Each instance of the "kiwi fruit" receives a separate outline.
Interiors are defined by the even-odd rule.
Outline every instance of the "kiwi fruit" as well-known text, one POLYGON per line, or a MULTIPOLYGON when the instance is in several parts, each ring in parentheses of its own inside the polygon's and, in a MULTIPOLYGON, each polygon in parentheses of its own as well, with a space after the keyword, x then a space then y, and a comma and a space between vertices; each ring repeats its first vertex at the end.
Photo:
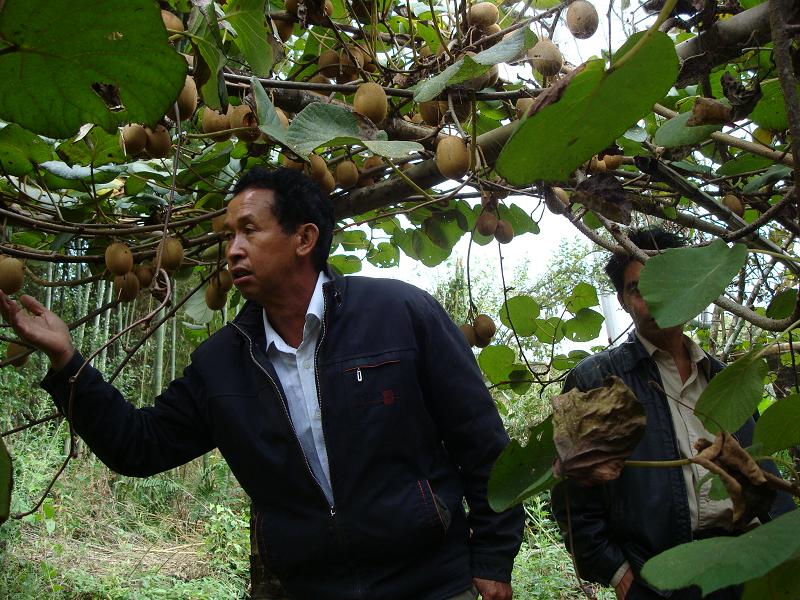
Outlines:
POLYGON ((335 179, 339 186, 345 189, 352 187, 357 184, 359 177, 359 172, 355 163, 349 160, 345 160, 336 165, 335 179))
POLYGON ((567 27, 575 38, 582 39, 586 39, 592 36, 596 32, 599 22, 599 16, 594 6, 589 2, 585 0, 576 0, 569 5, 566 15, 567 27))
POLYGON ((336 182, 334 177, 332 173, 326 168, 323 174, 322 178, 319 182, 320 187, 325 194, 329 194, 333 192, 336 186, 336 182))
MULTIPOLYGON (((231 124, 228 116, 208 107, 204 107, 202 114, 202 129, 205 134, 212 134, 231 129, 231 124)), ((231 138, 231 132, 210 136, 216 141, 223 141, 231 138)))
POLYGON ((492 339, 496 332, 496 326, 493 320, 488 315, 480 314, 473 319, 473 326, 478 342, 484 341, 488 342, 484 346, 492 339))
POLYGON ((486 36, 493 35, 498 33, 502 31, 501 26, 497 23, 493 23, 488 26, 482 29, 482 33, 486 36))
POLYGON ((515 104, 516 118, 518 119, 522 119, 524 115, 528 114, 534 103, 535 99, 527 97, 518 98, 515 104))
POLYGON ((184 252, 182 244, 179 239, 172 237, 166 237, 159 245, 157 251, 157 261, 160 257, 160 266, 168 271, 173 271, 179 268, 183 260, 184 252))
POLYGON ((230 272, 226 269, 219 269, 212 277, 210 281, 210 285, 213 285, 226 294, 233 286, 233 278, 230 272))
POLYGON ((184 32, 185 28, 183 22, 180 17, 166 10, 161 9, 161 14, 162 20, 166 29, 179 32, 184 32))
POLYGON ((722 200, 722 204, 732 212, 741 218, 744 214, 744 206, 741 200, 736 195, 732 194, 726 194, 722 200))
POLYGON ((464 140, 456 136, 445 136, 437 143, 435 158, 435 163, 440 173, 450 179, 459 180, 469 171, 470 163, 470 156, 468 147, 464 140))
POLYGON ((22 367, 27 363, 30 356, 29 352, 30 348, 14 342, 9 342, 6 351, 6 359, 9 360, 11 365, 16 368, 22 367))
POLYGON ((606 172, 607 168, 605 161, 594 156, 589 162, 587 169, 590 173, 601 173, 606 172))
POLYGON ((468 323, 463 324, 459 327, 461 331, 464 335, 469 345, 473 347, 477 345, 477 338, 475 330, 473 325, 468 323))
POLYGON ((614 170, 618 169, 622 165, 624 158, 622 155, 614 155, 608 154, 604 156, 603 160, 608 170, 614 170))
POLYGON ((296 170, 304 170, 306 164, 301 161, 296 161, 292 159, 285 155, 281 155, 280 164, 285 168, 296 170))
POLYGON ((149 287, 154 277, 154 269, 152 265, 143 263, 136 266, 134 270, 134 274, 139 281, 140 289, 149 287))
POLYGON ((294 23, 290 21, 275 21, 275 28, 277 32, 278 36, 282 42, 288 41, 293 33, 294 29, 294 23))
POLYGON ((212 310, 222 310, 227 303, 227 293, 212 285, 208 285, 205 291, 204 297, 207 306, 212 310))
POLYGON ((559 187, 551 187, 553 188, 545 189, 544 197, 545 204, 549 211, 556 215, 566 214, 569 203, 569 197, 563 189, 559 187))
POLYGON ((496 229, 497 229, 498 219, 495 215, 489 212, 483 212, 478 218, 476 222, 476 229, 482 236, 490 236, 494 234, 496 229))
POLYGON ((497 22, 499 17, 499 10, 492 2, 479 2, 471 6, 468 13, 468 21, 469 25, 478 27, 483 29, 497 22))
POLYGON ((370 119, 374 123, 380 123, 385 119, 388 109, 388 104, 385 92, 379 84, 372 82, 367 82, 359 86, 355 94, 353 104, 354 110, 370 119))
POLYGON ((140 281, 136 274, 131 272, 129 272, 123 275, 117 275, 114 279, 114 283, 115 297, 121 302, 129 302, 136 298, 140 289, 140 281))
POLYGON ((119 242, 114 242, 107 247, 105 251, 105 265, 109 272, 116 276, 125 274, 131 271, 133 267, 133 256, 130 249, 126 244, 119 242))
POLYGON ((145 127, 147 137, 145 146, 145 150, 148 156, 152 158, 165 158, 169 156, 172 148, 172 142, 169 130, 163 125, 159 124, 153 129, 145 127))
POLYGON ((563 57, 555 44, 548 39, 542 38, 528 51, 528 56, 533 66, 538 72, 544 76, 552 76, 559 73, 563 65, 563 57))
POLYGON ((309 22, 319 25, 324 25, 328 19, 325 17, 330 17, 333 12, 333 4, 331 0, 325 0, 321 8, 322 10, 313 12, 309 11, 309 22))
POLYGON ((513 239, 514 235, 513 229, 511 225, 507 220, 499 219, 497 223, 497 227, 494 233, 495 237, 498 242, 502 244, 507 244, 513 239))
MULTIPOLYGON (((384 167, 386 166, 383 160, 380 156, 371 156, 366 158, 363 164, 363 170, 369 170, 374 169, 380 167, 384 167)), ((382 175, 382 173, 377 173, 378 176, 382 175)))
POLYGON ((127 156, 136 156, 144 150, 147 140, 147 133, 144 127, 138 124, 128 124, 122 128, 121 145, 127 156))
POLYGON ((306 172, 311 178, 320 183, 328 172, 326 161, 318 154, 313 153, 308 156, 310 164, 306 166, 306 172))
POLYGON ((318 59, 318 65, 319 73, 328 78, 334 78, 339 72, 339 53, 335 50, 329 49, 321 53, 318 59))
POLYGON ((444 115, 447 111, 447 103, 439 101, 428 101, 419 104, 419 113, 426 124, 433 126, 439 125, 444 115))
POLYGON ((257 127, 258 121, 256 116, 248 104, 242 104, 235 106, 229 105, 228 116, 230 123, 231 129, 241 129, 236 134, 239 139, 252 142, 259 138, 261 132, 257 127))
MULTIPOLYGON (((189 119, 194 113, 197 107, 198 93, 194 79, 187 74, 184 86, 179 95, 176 101, 178 108, 179 115, 181 120, 189 119)), ((167 115, 172 121, 177 120, 174 103, 168 110, 167 115)))
POLYGON ((21 260, 12 257, 8 257, 0 261, 0 290, 9 295, 17 292, 22 288, 25 278, 24 265, 21 260))

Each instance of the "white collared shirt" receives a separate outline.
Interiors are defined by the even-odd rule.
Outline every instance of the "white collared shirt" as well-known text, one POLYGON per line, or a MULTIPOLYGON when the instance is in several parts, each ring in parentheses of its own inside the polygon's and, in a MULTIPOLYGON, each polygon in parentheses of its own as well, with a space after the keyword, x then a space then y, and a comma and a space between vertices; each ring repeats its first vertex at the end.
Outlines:
POLYGON ((328 501, 333 506, 333 497, 327 452, 322 428, 321 413, 316 384, 315 361, 315 353, 321 330, 324 307, 322 285, 331 279, 321 271, 307 310, 302 341, 296 349, 286 343, 270 324, 265 309, 262 313, 266 337, 266 352, 275 369, 286 396, 290 417, 306 458, 328 501))

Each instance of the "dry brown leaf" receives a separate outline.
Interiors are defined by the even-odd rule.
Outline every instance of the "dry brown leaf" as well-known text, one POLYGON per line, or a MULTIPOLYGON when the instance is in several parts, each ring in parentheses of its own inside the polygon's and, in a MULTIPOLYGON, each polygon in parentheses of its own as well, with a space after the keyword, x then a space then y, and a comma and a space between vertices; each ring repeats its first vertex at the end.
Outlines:
POLYGON ((610 376, 603 387, 584 392, 575 389, 552 398, 553 414, 554 440, 558 456, 553 467, 555 475, 569 477, 584 486, 596 485, 618 478, 627 459, 644 434, 646 420, 644 408, 631 391, 619 377, 610 376))
POLYGON ((732 121, 732 111, 730 107, 716 100, 710 98, 698 97, 692 108, 692 115, 688 120, 686 125, 690 126, 725 124, 732 121))

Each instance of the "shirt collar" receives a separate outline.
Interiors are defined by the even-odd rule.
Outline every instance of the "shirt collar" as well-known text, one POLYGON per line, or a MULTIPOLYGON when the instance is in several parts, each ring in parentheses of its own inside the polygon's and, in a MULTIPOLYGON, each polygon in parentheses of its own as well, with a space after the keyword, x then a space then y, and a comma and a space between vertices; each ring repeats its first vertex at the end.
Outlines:
MULTIPOLYGON (((332 279, 322 270, 319 275, 311 298, 306 313, 304 333, 304 338, 310 326, 318 325, 321 321, 323 316, 324 306, 323 285, 332 279)), ((275 330, 270 323, 265 309, 262 309, 263 321, 266 340, 266 348, 269 349, 273 344, 277 350, 284 352, 294 352, 297 350, 289 346, 275 330)))
MULTIPOLYGON (((702 366, 707 377, 710 377, 710 362, 707 355, 699 346, 696 342, 687 336, 683 334, 683 342, 688 352, 692 363, 702 366)), ((635 335, 650 357, 652 358, 657 351, 664 352, 643 336, 636 329, 635 335)))

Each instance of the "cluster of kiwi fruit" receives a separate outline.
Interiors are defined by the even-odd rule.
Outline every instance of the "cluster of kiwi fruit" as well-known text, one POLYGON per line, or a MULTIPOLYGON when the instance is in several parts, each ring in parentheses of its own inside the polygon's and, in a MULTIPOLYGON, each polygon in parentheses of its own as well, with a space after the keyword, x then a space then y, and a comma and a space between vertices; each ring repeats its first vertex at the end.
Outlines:
MULTIPOLYGON (((574 37, 581 39, 589 38, 596 32, 599 22, 599 16, 593 5, 586 0, 576 0, 568 6, 566 20, 568 28, 574 37)), ((563 56, 558 48, 550 39, 541 38, 527 53, 531 66, 544 77, 552 77, 558 74, 562 69, 564 62, 563 56)))
POLYGON ((220 310, 224 308, 227 302, 227 294, 233 286, 233 278, 229 271, 225 269, 218 269, 211 277, 206 288, 205 295, 205 301, 207 306, 212 310, 220 310))
POLYGON ((330 83, 331 79, 335 79, 337 83, 342 84, 348 83, 358 79, 361 71, 372 72, 377 71, 377 65, 372 61, 370 56, 364 52, 357 45, 347 43, 337 49, 330 48, 321 52, 317 60, 318 73, 308 81, 315 83, 330 83))
MULTIPOLYGON (((133 255, 129 247, 123 242, 113 242, 106 247, 104 255, 106 269, 114 278, 114 288, 117 299, 121 302, 131 302, 137 295, 140 290, 149 287, 155 274, 153 265, 146 263, 134 265, 133 255)), ((179 268, 182 263, 184 253, 182 244, 179 239, 169 236, 159 243, 156 253, 156 259, 160 261, 160 266, 169 272, 173 272, 179 268)))
POLYGON ((473 319, 471 323, 465 323, 460 328, 470 346, 475 347, 483 348, 489 345, 496 332, 496 326, 493 320, 488 315, 480 314, 473 319))

